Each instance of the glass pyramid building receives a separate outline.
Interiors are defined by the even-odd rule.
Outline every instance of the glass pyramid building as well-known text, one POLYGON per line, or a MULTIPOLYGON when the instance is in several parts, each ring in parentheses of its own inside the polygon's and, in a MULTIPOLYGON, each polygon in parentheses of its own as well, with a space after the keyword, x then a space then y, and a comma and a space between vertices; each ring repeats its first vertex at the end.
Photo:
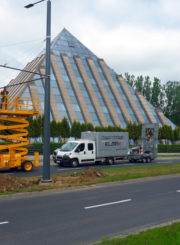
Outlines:
MULTIPOLYGON (((99 58, 79 41, 67 30, 63 29, 57 37, 51 42, 51 88, 50 92, 51 100, 51 119, 61 121, 65 116, 71 126, 75 120, 81 123, 89 122, 96 126, 100 126, 117 125, 125 129, 127 122, 146 123, 157 123, 161 126, 165 124, 171 125, 174 129, 175 125, 165 117, 161 110, 153 107, 141 94, 134 91, 126 82, 122 76, 117 74, 106 64, 104 60, 99 58)), ((44 108, 44 87, 45 81, 38 75, 21 72, 16 78, 10 81, 9 85, 18 84, 17 86, 9 88, 9 96, 32 97, 39 97, 40 101, 40 113, 43 114, 44 108), (23 83, 33 79, 39 79, 33 82, 23 83)), ((45 51, 42 51, 39 56, 27 64, 24 69, 45 75, 45 51)))

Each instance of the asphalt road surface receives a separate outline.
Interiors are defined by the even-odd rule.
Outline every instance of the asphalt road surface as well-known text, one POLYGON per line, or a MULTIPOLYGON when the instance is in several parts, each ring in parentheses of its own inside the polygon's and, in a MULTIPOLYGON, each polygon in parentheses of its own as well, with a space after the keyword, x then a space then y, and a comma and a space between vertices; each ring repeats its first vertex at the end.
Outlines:
POLYGON ((180 176, 169 177, 154 178, 150 180, 138 180, 122 184, 117 183, 82 189, 74 191, 50 193, 38 193, 18 196, 0 197, 0 243, 4 245, 30 245, 34 244, 39 245, 86 245, 99 240, 105 237, 110 237, 137 231, 143 228, 178 219, 180 218, 180 176))
MULTIPOLYGON (((66 167, 59 167, 59 165, 54 163, 52 159, 50 169, 51 174, 64 173, 72 172, 75 171, 79 171, 83 170, 89 166, 94 166, 97 168, 101 169, 114 168, 124 167, 139 166, 148 165, 167 164, 171 164, 180 163, 180 158, 159 158, 149 163, 130 163, 126 160, 120 161, 113 165, 92 165, 80 166, 76 168, 66 167)), ((0 174, 2 173, 11 175, 12 176, 23 177, 38 176, 42 176, 43 172, 43 163, 41 159, 39 165, 36 169, 35 167, 31 172, 25 172, 20 169, 22 168, 16 169, 18 170, 4 169, 0 169, 0 174)))

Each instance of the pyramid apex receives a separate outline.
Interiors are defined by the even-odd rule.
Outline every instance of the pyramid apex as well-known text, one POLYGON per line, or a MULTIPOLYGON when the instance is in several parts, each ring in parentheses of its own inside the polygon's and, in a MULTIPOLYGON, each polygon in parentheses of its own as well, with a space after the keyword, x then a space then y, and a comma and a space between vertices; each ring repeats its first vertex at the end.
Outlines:
POLYGON ((76 55, 80 52, 78 51, 81 50, 82 55, 86 56, 95 57, 97 56, 84 45, 70 32, 64 27, 60 33, 54 38, 51 44, 51 51, 55 53, 71 53, 71 55, 76 55))

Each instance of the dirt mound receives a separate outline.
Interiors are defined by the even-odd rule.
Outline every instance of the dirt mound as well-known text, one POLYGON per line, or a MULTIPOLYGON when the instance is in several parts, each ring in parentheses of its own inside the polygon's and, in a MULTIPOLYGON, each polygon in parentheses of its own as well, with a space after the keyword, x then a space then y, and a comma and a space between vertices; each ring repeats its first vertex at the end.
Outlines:
POLYGON ((90 167, 85 170, 86 171, 80 172, 78 174, 79 176, 91 178, 104 177, 106 176, 101 170, 97 169, 94 167, 90 167))
POLYGON ((0 192, 12 191, 21 188, 28 187, 34 184, 38 184, 40 180, 40 177, 24 178, 20 178, 12 176, 11 176, 4 174, 0 174, 0 192))
POLYGON ((85 170, 81 172, 76 172, 71 175, 65 176, 58 176, 54 178, 55 183, 59 185, 60 186, 69 186, 69 187, 73 185, 77 185, 89 182, 93 183, 93 180, 96 180, 97 178, 106 177, 106 174, 105 174, 101 171, 100 170, 93 167, 90 167, 85 170))
MULTIPOLYGON (((93 183, 93 180, 96 180, 97 178, 106 177, 106 175, 101 171, 100 170, 93 167, 90 167, 81 172, 76 172, 70 175, 62 175, 55 177, 53 177, 53 182, 55 186, 60 187, 68 187, 73 186, 80 185, 84 183, 93 183)), ((0 192, 12 191, 26 187, 29 187, 36 184, 39 184, 40 182, 41 177, 35 177, 21 178, 4 174, 0 174, 0 192)), ((45 187, 41 186, 42 190, 47 188, 45 185, 45 187)), ((51 187, 53 187, 52 184, 51 187)))

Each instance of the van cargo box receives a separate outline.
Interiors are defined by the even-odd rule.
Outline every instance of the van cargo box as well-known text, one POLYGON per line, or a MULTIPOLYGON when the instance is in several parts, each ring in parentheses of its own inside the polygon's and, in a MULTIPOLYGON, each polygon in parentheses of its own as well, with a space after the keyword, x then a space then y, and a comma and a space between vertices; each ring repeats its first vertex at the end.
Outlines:
POLYGON ((128 132, 82 132, 81 135, 81 139, 86 139, 95 141, 96 149, 96 158, 111 157, 121 157, 127 156, 129 147, 129 137, 128 132))

